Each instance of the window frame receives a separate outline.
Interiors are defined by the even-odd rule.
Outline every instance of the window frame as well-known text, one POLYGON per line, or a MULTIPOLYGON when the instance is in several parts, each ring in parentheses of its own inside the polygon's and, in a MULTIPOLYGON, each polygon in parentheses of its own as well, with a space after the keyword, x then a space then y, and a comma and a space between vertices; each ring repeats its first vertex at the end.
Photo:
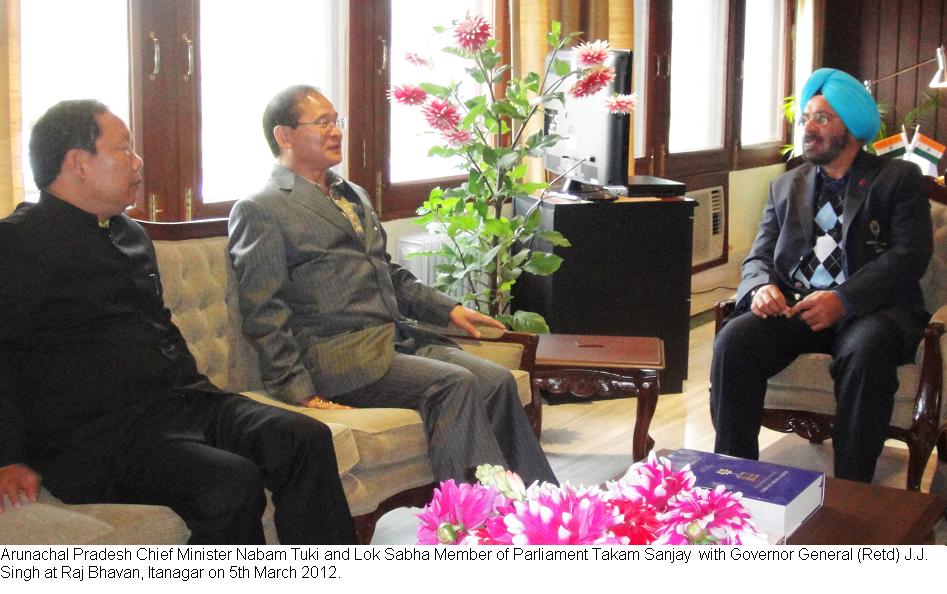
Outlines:
MULTIPOLYGON (((648 48, 642 66, 648 70, 647 102, 648 110, 645 116, 645 155, 635 160, 636 173, 678 179, 686 182, 692 177, 711 173, 744 169, 779 163, 783 160, 779 150, 788 140, 791 130, 784 121, 781 140, 744 147, 740 144, 745 15, 747 0, 728 0, 726 61, 725 65, 723 143, 722 148, 682 153, 670 153, 667 148, 669 140, 671 76, 670 68, 673 0, 651 0, 648 18, 648 48)), ((783 85, 784 96, 791 93, 792 71, 792 32, 794 24, 795 0, 787 0, 785 7, 783 41, 785 45, 783 85)))
MULTIPOLYGON (((199 0, 129 0, 130 96, 131 127, 137 150, 146 158, 145 181, 130 216, 163 222, 227 216, 235 200, 204 204, 201 198, 200 93, 201 65, 199 0), (181 75, 187 67, 187 47, 181 37, 186 33, 195 46, 193 76, 185 81, 181 75), (160 39, 162 68, 155 81, 151 75, 154 47, 150 32, 160 39)), ((433 187, 458 185, 466 178, 462 175, 392 184, 389 178, 388 161, 393 147, 389 135, 389 59, 392 0, 360 0, 348 13, 348 129, 344 140, 346 176, 367 189, 381 218, 388 220, 413 216, 433 187)), ((780 149, 791 133, 788 124, 783 124, 783 141, 745 147, 740 145, 741 74, 746 0, 728 0, 725 99, 724 146, 720 149, 668 155, 672 0, 650 0, 648 20, 648 47, 641 67, 648 69, 644 122, 645 156, 635 159, 636 172, 685 180, 696 175, 755 167, 781 162, 780 149)), ((502 0, 494 0, 495 29, 502 54, 510 56, 510 5, 502 0)), ((784 89, 792 89, 792 37, 796 0, 786 0, 784 89)))
MULTIPOLYGON (((359 10, 350 10, 350 68, 349 72, 350 124, 348 133, 347 172, 349 179, 367 189, 372 198, 376 212, 384 220, 412 217, 433 188, 460 185, 466 178, 466 174, 396 183, 390 181, 389 158, 393 149, 389 126, 390 110, 388 91, 391 85, 389 62, 400 57, 389 55, 391 37, 391 0, 363 0, 359 5, 359 10)), ((502 0, 495 0, 494 5, 494 29, 499 52, 510 57, 509 22, 509 3, 502 0)))

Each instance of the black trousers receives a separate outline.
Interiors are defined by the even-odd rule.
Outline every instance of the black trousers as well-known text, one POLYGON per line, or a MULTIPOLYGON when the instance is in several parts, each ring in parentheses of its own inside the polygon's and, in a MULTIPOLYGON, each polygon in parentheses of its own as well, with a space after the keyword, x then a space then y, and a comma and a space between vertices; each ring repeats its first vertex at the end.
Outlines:
MULTIPOLYGON (((192 532, 190 544, 263 544, 264 537, 261 519, 266 505, 264 488, 271 490, 275 511, 275 526, 281 544, 354 544, 354 527, 339 477, 330 429, 321 422, 293 412, 261 404, 240 395, 186 392, 168 397, 143 417, 125 452, 114 453, 122 462, 102 461, 122 470, 104 490, 101 485, 88 485, 88 492, 108 494, 94 499, 105 502, 165 505, 182 517, 192 532)), ((64 500, 91 500, 80 492, 65 493, 64 500)), ((45 477, 55 495, 56 477, 45 477)), ((66 483, 73 491, 79 484, 71 477, 66 483)))
POLYGON ((767 380, 785 368, 799 355, 809 351, 832 354, 830 373, 833 379, 837 406, 833 437, 835 477, 866 482, 872 481, 877 458, 882 451, 893 406, 893 398, 898 386, 896 367, 912 359, 924 325, 924 317, 898 309, 889 309, 858 318, 819 332, 814 332, 800 319, 777 316, 764 319, 748 312, 731 319, 715 339, 711 372, 711 406, 716 428, 715 452, 754 460, 759 456, 758 440, 767 380))

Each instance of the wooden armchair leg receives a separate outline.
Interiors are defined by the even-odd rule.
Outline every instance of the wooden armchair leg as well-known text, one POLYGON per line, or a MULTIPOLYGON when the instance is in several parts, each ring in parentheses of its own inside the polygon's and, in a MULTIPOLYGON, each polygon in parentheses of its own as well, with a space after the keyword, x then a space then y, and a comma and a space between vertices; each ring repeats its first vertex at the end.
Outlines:
POLYGON ((927 461, 929 460, 933 444, 929 449, 917 444, 908 443, 909 455, 906 485, 906 489, 914 491, 919 491, 921 486, 921 482, 927 461))

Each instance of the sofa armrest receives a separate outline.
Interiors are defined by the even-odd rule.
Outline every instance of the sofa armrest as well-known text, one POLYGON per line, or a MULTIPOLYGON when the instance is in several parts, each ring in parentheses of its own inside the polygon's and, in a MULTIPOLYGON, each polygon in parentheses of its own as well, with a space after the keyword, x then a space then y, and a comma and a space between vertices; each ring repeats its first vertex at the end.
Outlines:
POLYGON ((736 308, 736 302, 732 299, 728 299, 716 303, 714 306, 715 322, 715 334, 717 334, 724 326, 727 322, 729 317, 736 308))
MULTIPOLYGON (((446 334, 466 351, 510 369, 517 369, 525 371, 533 378, 539 337, 535 334, 499 330, 491 327, 480 326, 481 335, 479 339, 472 338, 457 327, 451 325, 446 334)), ((530 403, 525 406, 526 413, 533 431, 538 439, 541 433, 542 417, 542 402, 540 392, 531 382, 530 403)))
POLYGON ((463 349, 483 358, 494 362, 508 369, 520 369, 532 374, 535 366, 536 352, 539 340, 538 335, 527 333, 505 331, 490 327, 480 326, 481 336, 478 340, 471 337, 455 326, 451 325, 446 334, 463 349))
POLYGON ((915 363, 920 370, 920 375, 914 410, 914 430, 918 431, 921 426, 927 429, 941 425, 940 430, 947 430, 947 410, 943 409, 942 394, 943 379, 947 374, 943 353, 946 346, 945 324, 947 324, 947 306, 942 306, 934 313, 924 331, 923 337, 916 352, 915 363))

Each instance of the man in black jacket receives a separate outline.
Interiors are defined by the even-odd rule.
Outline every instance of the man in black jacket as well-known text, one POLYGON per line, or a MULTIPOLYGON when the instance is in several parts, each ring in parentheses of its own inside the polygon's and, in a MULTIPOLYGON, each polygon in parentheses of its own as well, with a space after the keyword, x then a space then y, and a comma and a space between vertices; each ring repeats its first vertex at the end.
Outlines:
POLYGON ((14 507, 36 498, 41 482, 67 503, 111 502, 167 505, 180 515, 192 531, 191 543, 261 543, 265 487, 273 492, 276 527, 281 543, 353 543, 352 522, 339 477, 329 428, 318 421, 219 390, 202 375, 163 302, 153 246, 141 226, 122 213, 135 201, 141 181, 142 160, 132 149, 128 127, 99 102, 63 101, 49 110, 33 127, 29 157, 41 196, 38 204, 24 204, 0 223, 0 513, 6 497, 14 507))
POLYGON ((921 191, 921 175, 916 165, 900 160, 887 160, 865 153, 860 146, 874 137, 880 124, 876 104, 863 85, 848 74, 834 69, 821 69, 812 74, 801 93, 805 164, 773 181, 758 234, 743 267, 736 314, 715 340, 711 371, 712 405, 717 433, 715 451, 745 458, 758 457, 758 436, 767 380, 791 363, 801 352, 831 353, 837 410, 833 436, 835 477, 870 482, 884 442, 898 384, 896 367, 912 358, 927 318, 918 281, 927 267, 933 247, 929 206, 921 191))

